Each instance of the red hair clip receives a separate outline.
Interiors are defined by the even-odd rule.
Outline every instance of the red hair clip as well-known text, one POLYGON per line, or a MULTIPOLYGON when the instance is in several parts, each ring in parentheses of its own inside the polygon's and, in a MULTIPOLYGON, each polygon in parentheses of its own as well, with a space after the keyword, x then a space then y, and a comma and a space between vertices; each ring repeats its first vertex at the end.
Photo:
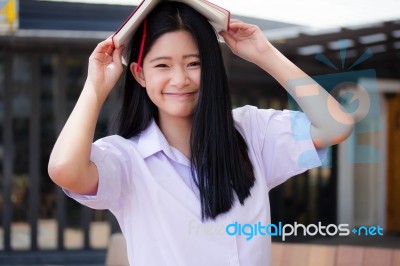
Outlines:
POLYGON ((138 57, 137 68, 136 66, 136 71, 139 72, 141 63, 142 63, 144 47, 145 42, 147 33, 147 18, 144 20, 143 31, 141 43, 140 49, 138 57))

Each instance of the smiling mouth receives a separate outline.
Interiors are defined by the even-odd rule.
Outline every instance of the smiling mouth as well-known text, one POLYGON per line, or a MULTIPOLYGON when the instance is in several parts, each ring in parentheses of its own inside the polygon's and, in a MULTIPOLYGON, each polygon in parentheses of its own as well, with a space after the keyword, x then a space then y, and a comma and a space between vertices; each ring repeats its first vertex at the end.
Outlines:
POLYGON ((198 92, 184 92, 180 93, 164 93, 165 95, 172 96, 180 97, 189 96, 196 94, 198 92))

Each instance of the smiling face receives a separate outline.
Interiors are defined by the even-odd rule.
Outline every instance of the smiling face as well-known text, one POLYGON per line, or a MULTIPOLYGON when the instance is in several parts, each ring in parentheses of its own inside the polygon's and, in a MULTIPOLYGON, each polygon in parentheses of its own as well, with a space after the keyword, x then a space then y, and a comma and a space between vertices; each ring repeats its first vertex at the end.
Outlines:
POLYGON ((170 32, 163 35, 155 41, 153 45, 145 57, 143 63, 143 67, 139 72, 135 72, 136 67, 135 63, 131 65, 131 70, 138 82, 145 88, 150 99, 158 107, 159 119, 183 118, 190 119, 197 104, 199 92, 201 68, 198 48, 189 32, 181 31, 170 32))

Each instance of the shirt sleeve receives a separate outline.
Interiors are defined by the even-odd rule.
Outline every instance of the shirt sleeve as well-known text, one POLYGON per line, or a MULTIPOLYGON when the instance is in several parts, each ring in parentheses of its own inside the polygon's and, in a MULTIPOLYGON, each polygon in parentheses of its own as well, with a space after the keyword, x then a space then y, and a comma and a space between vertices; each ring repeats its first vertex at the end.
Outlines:
POLYGON ((90 159, 96 166, 99 174, 99 178, 98 189, 96 195, 80 195, 64 189, 65 194, 80 203, 94 209, 118 209, 123 202, 124 197, 129 193, 133 185, 129 173, 131 173, 130 165, 128 161, 129 156, 127 149, 127 145, 124 145, 124 142, 129 141, 118 136, 111 136, 99 140, 92 144, 90 159))
POLYGON ((242 119, 245 118, 246 130, 252 131, 247 133, 249 145, 259 154, 258 165, 264 174, 268 189, 271 189, 281 184, 291 177, 304 172, 309 169, 321 166, 328 148, 319 150, 316 149, 311 138, 311 123, 308 118, 303 112, 287 110, 259 109, 248 105, 242 112, 242 119))

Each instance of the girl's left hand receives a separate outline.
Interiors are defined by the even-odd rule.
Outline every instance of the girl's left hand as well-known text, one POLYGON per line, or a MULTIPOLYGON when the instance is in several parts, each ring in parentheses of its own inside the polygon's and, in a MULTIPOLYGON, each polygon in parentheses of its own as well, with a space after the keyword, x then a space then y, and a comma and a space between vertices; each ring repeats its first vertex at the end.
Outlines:
POLYGON ((256 64, 257 58, 260 58, 260 53, 263 53, 267 51, 271 45, 257 25, 248 24, 236 19, 230 19, 229 32, 223 31, 219 33, 224 39, 226 43, 232 51, 235 54, 248 61, 256 64))

